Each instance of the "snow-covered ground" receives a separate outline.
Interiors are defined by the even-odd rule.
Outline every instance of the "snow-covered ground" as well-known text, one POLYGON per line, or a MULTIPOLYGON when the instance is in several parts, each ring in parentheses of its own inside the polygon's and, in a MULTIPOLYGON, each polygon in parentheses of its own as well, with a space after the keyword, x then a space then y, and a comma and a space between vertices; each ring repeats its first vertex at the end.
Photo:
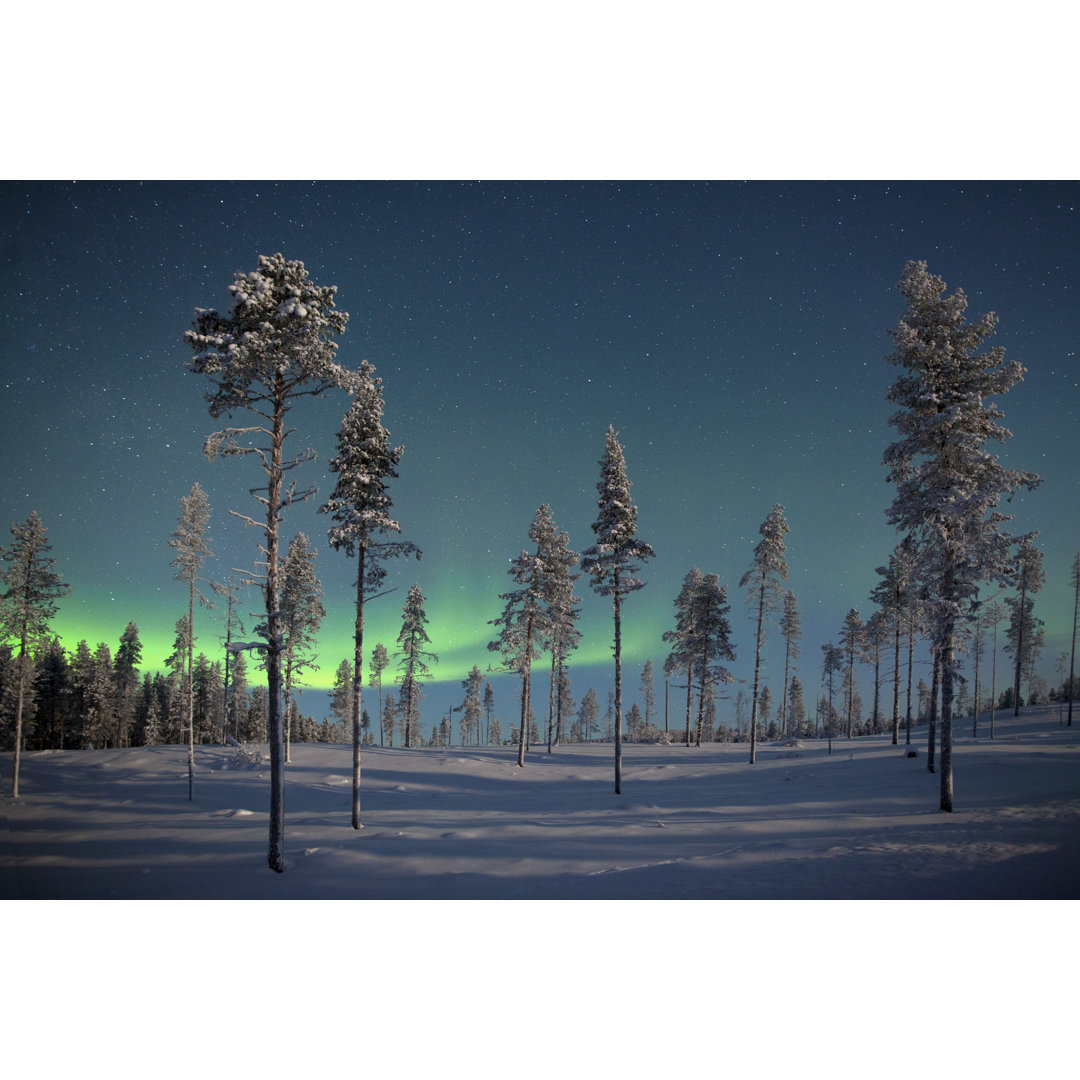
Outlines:
POLYGON ((1056 707, 1031 710, 1019 720, 999 715, 993 742, 983 721, 976 741, 963 721, 954 739, 956 812, 938 811, 938 776, 926 770, 925 728, 914 732, 915 759, 883 737, 834 741, 831 757, 824 742, 763 744, 752 767, 746 745, 624 746, 623 795, 614 795, 611 745, 563 746, 550 755, 538 748, 517 768, 515 748, 371 749, 364 754, 361 831, 350 829, 350 749, 342 745, 295 745, 286 786, 286 873, 276 875, 266 867, 268 768, 243 767, 234 748, 198 748, 195 800, 188 802, 185 747, 24 754, 18 800, 10 800, 10 755, 2 762, 4 799, 0 802, 0 897, 10 899, 740 899, 1075 898, 1080 896, 1080 726, 1060 727, 1056 707))

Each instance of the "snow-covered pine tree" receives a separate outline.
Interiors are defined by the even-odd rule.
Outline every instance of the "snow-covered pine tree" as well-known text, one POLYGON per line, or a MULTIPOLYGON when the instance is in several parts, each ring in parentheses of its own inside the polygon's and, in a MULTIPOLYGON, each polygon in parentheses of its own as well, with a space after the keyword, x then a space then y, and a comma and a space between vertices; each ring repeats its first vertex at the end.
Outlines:
POLYGON ((644 704, 643 721, 646 727, 652 726, 655 709, 655 691, 653 667, 651 659, 647 659, 643 669, 640 690, 644 704))
POLYGON ((114 683, 116 694, 115 712, 117 721, 116 746, 121 747, 130 745, 131 734, 133 730, 140 683, 137 666, 141 661, 142 646, 139 640, 137 624, 129 622, 122 634, 114 661, 114 683))
POLYGON ((353 705, 352 682, 353 664, 343 658, 336 669, 334 682, 330 694, 329 707, 337 722, 341 724, 346 730, 352 732, 352 711, 353 705))
POLYGON ((788 690, 792 663, 800 654, 799 639, 801 635, 801 621, 796 598, 792 590, 784 592, 783 606, 780 627, 785 640, 785 665, 782 697, 778 716, 781 738, 786 733, 788 725, 788 690))
POLYGON ((710 694, 715 695, 716 683, 734 683, 734 676, 720 661, 735 661, 735 651, 730 641, 731 626, 727 617, 731 607, 727 600, 727 586, 719 583, 718 575, 709 573, 703 576, 691 602, 693 628, 689 644, 694 658, 691 671, 696 672, 699 684, 699 695, 695 745, 699 748, 702 743, 706 704, 710 694))
POLYGON ((286 414, 299 397, 320 395, 333 388, 354 389, 354 376, 335 362, 336 346, 333 337, 344 332, 348 316, 334 307, 335 288, 314 285, 301 261, 288 261, 280 254, 259 257, 256 271, 236 274, 230 289, 234 302, 228 316, 211 309, 197 309, 193 327, 184 338, 195 354, 189 369, 210 378, 213 388, 207 397, 211 417, 217 418, 243 408, 259 418, 251 427, 227 428, 209 435, 203 447, 206 457, 256 455, 267 477, 267 487, 251 490, 267 515, 264 523, 230 511, 263 532, 264 542, 259 547, 264 573, 250 572, 244 583, 260 585, 264 595, 268 629, 266 638, 271 778, 268 864, 276 873, 284 871, 284 772, 281 655, 283 648, 279 603, 279 525, 285 508, 312 495, 313 489, 297 492, 295 483, 284 488, 285 473, 315 456, 310 449, 287 461, 283 449, 290 431, 285 426, 286 414))
POLYGON ((1017 552, 1015 576, 1018 595, 1004 600, 1010 612, 1009 626, 1007 630, 1005 651, 1014 655, 1014 717, 1019 715, 1021 696, 1020 691, 1022 674, 1031 667, 1034 653, 1041 644, 1042 620, 1035 616, 1033 594, 1037 593, 1045 582, 1042 552, 1033 544, 1033 534, 1022 541, 1017 552))
POLYGON ((400 690, 401 722, 405 747, 410 748, 422 738, 419 731, 420 710, 419 705, 422 695, 422 679, 429 677, 431 672, 427 661, 438 663, 438 656, 422 647, 431 641, 424 627, 428 620, 424 607, 425 599, 418 583, 413 583, 403 608, 403 624, 397 640, 398 645, 400 690))
MULTIPOLYGON (((298 532, 290 543, 281 571, 280 604, 283 650, 284 697, 286 713, 285 746, 285 760, 290 762, 290 745, 292 734, 292 724, 289 713, 294 680, 307 669, 319 670, 312 649, 326 611, 322 602, 323 588, 315 572, 316 550, 312 549, 304 532, 298 532)), ((264 632, 261 626, 256 632, 264 632)))
POLYGON ((467 745, 470 736, 474 737, 479 745, 481 723, 483 716, 482 694, 481 689, 484 683, 483 674, 475 664, 462 684, 465 694, 461 724, 463 745, 467 745))
POLYGON ((623 598, 646 583, 637 577, 638 565, 654 555, 653 547, 637 539, 637 509, 632 499, 623 450, 612 425, 606 435, 604 456, 600 459, 601 478, 597 485, 599 514, 592 527, 597 543, 582 553, 581 566, 590 576, 594 593, 613 598, 615 686, 614 694, 615 794, 621 794, 622 751, 621 606, 623 598))
POLYGON ((821 647, 823 655, 823 679, 826 689, 826 710, 828 741, 828 752, 831 756, 832 744, 836 715, 836 711, 833 705, 835 682, 835 676, 843 671, 843 651, 830 642, 821 647))
POLYGON ((185 672, 187 703, 189 801, 193 800, 194 768, 194 690, 193 676, 194 612, 196 595, 203 606, 214 608, 213 604, 197 587, 197 581, 206 581, 198 574, 205 559, 211 555, 207 539, 210 508, 206 495, 196 481, 189 494, 181 498, 181 512, 177 526, 168 543, 178 554, 170 565, 177 567, 176 579, 187 585, 189 593, 188 633, 188 649, 185 672))
POLYGON ((1023 380, 1024 368, 1017 362, 1005 362, 1002 346, 979 351, 995 330, 997 319, 991 312, 972 324, 965 320, 967 301, 961 289, 946 297, 944 280, 929 273, 925 262, 907 262, 898 287, 908 306, 891 335, 896 349, 886 359, 903 370, 888 391, 888 400, 900 408, 889 419, 901 437, 884 452, 889 481, 896 485, 896 496, 886 515, 890 524, 911 537, 926 587, 928 619, 933 649, 942 666, 942 757, 940 809, 953 811, 951 728, 956 649, 963 617, 982 581, 1011 582, 1011 537, 1000 528, 1010 518, 997 508, 1020 487, 1031 490, 1041 481, 1033 472, 1006 469, 985 449, 988 441, 1004 442, 1011 434, 998 422, 1004 414, 993 400, 1023 380))
POLYGON ((383 422, 382 380, 375 375, 375 367, 364 360, 356 373, 353 402, 344 418, 337 438, 338 450, 328 467, 338 478, 330 499, 318 509, 337 523, 327 532, 331 546, 357 558, 356 613, 354 626, 352 828, 361 829, 360 814, 361 736, 358 724, 362 713, 364 600, 377 594, 386 576, 385 559, 412 554, 419 560, 421 553, 417 545, 388 539, 402 530, 390 514, 392 503, 386 483, 397 476, 396 467, 405 448, 393 446, 383 422))
POLYGON ((844 680, 843 684, 846 727, 846 737, 850 739, 853 735, 853 713, 855 693, 854 665, 863 648, 865 628, 857 609, 851 607, 845 617, 844 623, 839 635, 840 647, 844 655, 844 680))
POLYGON ((234 691, 235 673, 239 664, 246 671, 246 667, 243 657, 243 651, 234 651, 231 647, 235 635, 245 633, 244 625, 237 611, 239 597, 235 578, 230 575, 226 582, 213 584, 214 592, 223 598, 224 610, 222 617, 225 627, 224 687, 225 699, 225 721, 222 732, 222 746, 226 744, 230 728, 236 735, 237 715, 237 698, 234 691))
POLYGON ((558 529, 549 506, 545 504, 538 509, 528 536, 537 545, 537 556, 543 564, 543 594, 545 619, 541 628, 542 647, 551 653, 551 668, 549 688, 548 753, 552 752, 555 729, 562 716, 557 717, 557 686, 569 652, 577 648, 581 635, 575 626, 580 612, 578 597, 574 593, 574 585, 582 574, 572 572, 580 557, 569 548, 569 534, 558 529))
MULTIPOLYGON (((870 596, 872 600, 886 616, 893 635, 894 658, 893 679, 892 733, 892 745, 898 745, 899 720, 899 700, 901 667, 900 654, 902 633, 908 608, 912 600, 914 567, 909 543, 905 541, 898 545, 890 555, 887 565, 875 569, 881 579, 871 592, 870 596)), ((908 725, 908 740, 910 743, 910 725, 908 725)))
POLYGON ((876 734, 881 730, 880 703, 882 651, 891 643, 892 622, 889 615, 886 611, 879 609, 874 612, 865 624, 864 647, 863 660, 872 665, 874 694, 871 721, 871 731, 876 734))
POLYGON ((662 640, 671 644, 672 649, 664 663, 665 676, 673 677, 680 672, 685 672, 686 679, 685 726, 685 746, 691 746, 691 718, 693 671, 697 656, 694 638, 694 600, 702 586, 703 576, 695 565, 686 575, 679 593, 674 602, 676 609, 676 629, 662 633, 662 640))
POLYGON ((582 740, 586 742, 590 741, 593 727, 599 715, 599 706, 596 692, 594 688, 588 688, 581 701, 578 712, 579 723, 582 734, 582 740))
POLYGON ((784 517, 784 507, 776 503, 759 529, 762 539, 755 548, 752 568, 743 575, 739 584, 740 588, 748 587, 747 600, 755 610, 756 635, 755 640, 755 667, 753 689, 751 697, 752 709, 750 728, 750 764, 756 762, 757 720, 762 646, 766 637, 766 618, 782 595, 780 580, 786 581, 788 576, 784 538, 789 529, 784 517))
POLYGON ((377 688, 378 694, 379 738, 379 746, 384 745, 383 713, 382 682, 382 673, 389 665, 389 656, 384 643, 378 642, 373 649, 369 666, 369 684, 377 688))
MULTIPOLYGON (((541 642, 549 631, 546 600, 547 570, 539 545, 535 556, 524 550, 509 563, 508 572, 517 588, 498 596, 506 602, 502 614, 488 623, 500 628, 498 638, 488 643, 488 650, 500 653, 504 669, 521 677, 521 721, 518 728, 520 735, 517 744, 517 765, 524 767, 526 744, 530 734, 529 713, 532 661, 540 655, 541 642)), ((529 534, 534 541, 539 533, 538 521, 542 523, 547 506, 542 506, 538 510, 529 534)))

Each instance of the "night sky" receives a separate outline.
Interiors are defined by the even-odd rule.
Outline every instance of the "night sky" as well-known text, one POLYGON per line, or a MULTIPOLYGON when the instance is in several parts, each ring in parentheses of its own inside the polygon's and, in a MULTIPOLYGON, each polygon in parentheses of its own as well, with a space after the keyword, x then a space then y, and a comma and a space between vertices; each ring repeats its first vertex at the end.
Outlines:
MULTIPOLYGON (((169 563, 180 500, 198 480, 213 508, 211 578, 254 563, 258 534, 227 512, 259 513, 247 490, 264 482, 253 460, 204 460, 201 442, 216 426, 202 398, 209 384, 184 368, 192 353, 181 339, 197 306, 227 309, 233 272, 253 270, 259 253, 303 260, 316 283, 338 285, 338 306, 351 314, 338 356, 347 367, 370 360, 384 381, 385 423, 405 451, 391 493, 404 538, 422 547, 423 561, 391 565, 393 593, 369 605, 366 644, 394 647, 408 586, 421 583, 438 664, 423 705, 425 733, 460 696, 464 674, 497 661, 487 650, 511 558, 523 548, 536 507, 547 502, 578 552, 592 543, 599 461, 609 423, 618 431, 639 512, 639 536, 657 551, 624 609, 624 709, 635 700, 643 662, 652 657, 662 709, 664 643, 681 580, 693 564, 728 583, 739 679, 753 678, 753 627, 737 581, 749 567, 760 524, 775 502, 786 508, 790 581, 804 619, 799 675, 810 707, 820 682, 821 644, 836 637, 849 607, 871 615, 868 594, 898 537, 884 519, 893 493, 880 460, 893 435, 885 393, 897 370, 884 361, 903 303, 895 286, 907 259, 919 259, 970 299, 969 315, 999 314, 998 343, 1029 372, 1002 403, 1013 436, 1000 455, 1007 466, 1038 471, 1043 486, 1013 499, 1013 532, 1039 529, 1047 582, 1035 605, 1047 628, 1041 670, 1056 685, 1058 654, 1068 649, 1073 607, 1067 569, 1080 544, 1078 285, 1080 281, 1080 185, 1073 183, 60 183, 0 183, 3 310, 0 502, 3 529, 37 510, 48 530, 59 572, 74 587, 54 623, 65 644, 117 642, 128 620, 138 623, 147 670, 161 665, 188 600, 169 563)), ((337 392, 296 408, 292 450, 312 446, 320 457, 295 475, 321 493, 286 516, 284 540, 303 529, 316 546, 327 610, 312 687, 325 687, 351 648, 354 562, 326 546, 328 519, 315 511, 334 485, 326 469, 348 398, 337 392)), ((603 706, 612 681, 610 605, 580 580, 582 647, 570 660, 574 699, 595 686, 603 706)), ((765 677, 776 695, 783 674, 782 638, 773 631, 765 677)), ((198 648, 218 656, 220 623, 197 613, 198 648)), ((504 732, 513 714, 510 681, 495 682, 504 732)), ((536 713, 546 715, 546 677, 534 688, 536 713)), ((324 699, 313 692, 301 709, 323 715, 324 699)))

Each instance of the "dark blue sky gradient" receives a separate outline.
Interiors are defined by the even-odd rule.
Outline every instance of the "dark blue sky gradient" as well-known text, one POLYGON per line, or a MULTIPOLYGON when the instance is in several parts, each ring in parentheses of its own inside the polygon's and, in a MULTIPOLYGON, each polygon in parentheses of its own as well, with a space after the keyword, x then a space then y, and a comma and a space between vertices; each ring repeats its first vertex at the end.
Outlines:
MULTIPOLYGON (((0 184, 3 308, 0 503, 4 528, 37 509, 48 529, 59 569, 75 589, 55 622, 69 648, 81 637, 115 644, 129 619, 138 623, 149 668, 166 656, 187 596, 168 565, 180 498, 198 480, 213 509, 211 578, 253 563, 258 535, 227 514, 259 511, 246 492, 263 481, 252 461, 205 461, 201 441, 214 428, 182 338, 196 306, 227 308, 233 272, 253 270, 260 252, 303 260, 318 284, 334 284, 351 321, 339 347, 344 365, 371 360, 384 380, 387 426, 406 449, 392 494, 404 537, 424 549, 423 561, 391 569, 397 592, 372 604, 366 641, 394 645, 406 590, 415 579, 423 587, 438 666, 424 704, 425 726, 461 698, 459 683, 473 663, 485 669, 496 657, 485 649, 508 582, 507 561, 521 549, 536 508, 546 501, 578 551, 591 544, 600 456, 608 423, 619 431, 639 512, 639 534, 658 554, 643 572, 648 585, 625 605, 627 708, 636 697, 641 668, 650 656, 659 674, 678 587, 692 564, 728 583, 739 679, 752 678, 752 629, 738 583, 772 504, 786 507, 790 580, 805 620, 799 673, 810 701, 820 682, 820 645, 835 637, 850 606, 870 615, 869 591, 897 538, 883 517, 892 496, 880 458, 893 436, 885 393, 896 371, 884 361, 903 303, 894 286, 907 259, 917 258, 968 295, 972 317, 992 309, 1001 317, 996 342, 1028 368, 1027 379, 1002 401, 1013 437, 1001 454, 1007 465, 1039 471, 1043 487, 1013 500, 1014 532, 1039 528, 1048 582, 1036 605, 1048 633, 1041 667, 1052 682, 1072 624, 1068 566, 1080 543, 1080 440, 1077 436, 1080 245, 1076 183, 8 183, 0 184)), ((320 640, 321 686, 350 650, 353 563, 328 549, 317 498, 287 515, 285 537, 303 529, 316 545, 329 614, 320 640)), ((592 685, 604 700, 612 679, 610 607, 581 581, 583 643, 570 671, 576 700, 592 685)), ((348 399, 340 393, 306 402, 294 412, 293 450, 312 445, 320 457, 296 476, 330 493, 326 464, 348 399)), ((774 631, 765 672, 776 693, 783 673, 780 635, 774 631)), ((216 654, 219 626, 201 614, 199 647, 216 654)), ((495 686, 504 727, 513 711, 508 681, 495 686)), ((534 706, 546 714, 546 680, 541 679, 534 706)))

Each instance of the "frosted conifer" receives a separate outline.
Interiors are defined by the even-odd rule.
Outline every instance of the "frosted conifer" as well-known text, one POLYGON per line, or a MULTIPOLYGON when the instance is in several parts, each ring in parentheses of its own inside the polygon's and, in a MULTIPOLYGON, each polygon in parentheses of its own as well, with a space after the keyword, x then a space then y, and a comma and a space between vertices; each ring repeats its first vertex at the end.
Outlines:
POLYGON ((24 523, 10 526, 14 542, 6 549, 0 549, 0 581, 5 589, 0 595, 0 643, 11 642, 16 649, 16 677, 17 683, 12 785, 12 798, 18 798, 24 711, 29 696, 32 692, 33 664, 30 650, 46 644, 49 624, 57 610, 57 601, 69 592, 70 588, 52 568, 56 561, 47 554, 52 548, 47 541, 47 532, 35 510, 24 523))
POLYGON ((355 374, 354 397, 337 437, 338 449, 328 468, 339 477, 331 497, 318 511, 329 514, 336 523, 327 533, 331 546, 357 558, 356 613, 354 624, 353 733, 352 828, 361 829, 360 812, 361 736, 359 721, 362 712, 364 601, 378 592, 386 576, 384 559, 412 554, 420 559, 420 550, 413 544, 389 540, 390 536, 401 532, 400 525, 389 515, 393 504, 387 490, 387 481, 397 477, 396 467, 404 448, 391 445, 389 433, 382 423, 383 408, 382 383, 371 364, 365 361, 355 374))
POLYGON ((926 612, 934 658, 940 662, 942 683, 941 810, 953 811, 951 732, 956 649, 964 617, 982 581, 1011 582, 1010 538, 1000 527, 1011 518, 997 508, 1020 487, 1032 489, 1040 482, 1036 473, 1004 469, 986 449, 987 441, 1004 442, 1011 434, 998 422, 1004 414, 992 400, 1023 380, 1024 369, 1018 362, 1005 362, 1002 346, 979 351, 995 330, 997 319, 991 312, 972 324, 965 320, 967 301, 961 289, 946 297, 944 280, 929 273, 925 262, 908 262, 898 287, 908 306, 891 335, 896 349, 886 359, 903 370, 888 391, 888 400, 900 408, 889 419, 901 437, 884 452, 889 481, 896 485, 896 496, 886 515, 890 523, 910 537, 925 582, 926 612))
POLYGON ((784 537, 789 530, 780 504, 776 503, 759 529, 762 539, 755 548, 752 568, 744 574, 740 582, 740 588, 748 587, 747 600, 754 608, 756 628, 755 645, 755 663, 750 731, 750 764, 756 762, 757 722, 762 647, 766 637, 766 616, 772 610, 781 594, 780 580, 787 581, 788 571, 785 555, 784 537))
POLYGON ((431 641, 424 627, 428 621, 424 607, 425 599, 419 585, 415 582, 410 590, 403 608, 403 619, 402 628, 397 639, 401 687, 399 695, 401 712, 400 717, 404 746, 409 748, 422 743, 419 728, 420 713, 419 704, 422 697, 422 679, 431 675, 428 662, 438 662, 438 656, 422 647, 431 641))
POLYGON ((613 597, 615 682, 614 699, 615 794, 621 794, 622 751, 621 600, 631 592, 641 589, 645 583, 636 576, 638 564, 654 556, 653 547, 637 539, 637 509, 631 497, 624 455, 613 426, 609 426, 606 436, 604 454, 600 461, 601 478, 597 485, 599 514, 592 527, 597 543, 582 553, 581 568, 590 575, 592 588, 598 595, 613 597))
POLYGON ((177 567, 176 579, 188 585, 189 599, 186 667, 184 675, 187 700, 188 758, 189 801, 193 800, 194 766, 194 680, 193 671, 194 617, 195 599, 197 595, 201 605, 212 608, 213 604, 197 587, 196 583, 202 579, 199 572, 205 559, 211 554, 207 540, 210 507, 206 496, 199 484, 195 483, 188 495, 181 497, 181 515, 168 544, 178 552, 171 565, 177 567))
POLYGON ((251 490, 265 512, 265 523, 230 511, 263 532, 260 547, 262 573, 249 574, 245 583, 259 584, 263 591, 267 621, 268 727, 271 771, 268 864, 276 873, 284 871, 284 764, 281 655, 284 648, 279 605, 279 528, 282 514, 291 504, 311 496, 313 489, 297 492, 295 483, 285 486, 285 473, 315 456, 310 449, 286 461, 283 447, 290 432, 285 425, 286 414, 299 397, 320 395, 333 388, 354 389, 354 377, 336 362, 335 336, 344 332, 348 316, 333 305, 336 287, 314 285, 301 261, 288 261, 280 254, 259 257, 256 271, 236 274, 229 289, 234 301, 228 316, 211 309, 197 309, 193 327, 184 338, 195 354, 189 369, 210 379, 214 389, 206 396, 211 416, 216 418, 246 409, 258 418, 252 426, 227 428, 209 435, 203 447, 206 457, 256 455, 266 475, 267 487, 251 490))

